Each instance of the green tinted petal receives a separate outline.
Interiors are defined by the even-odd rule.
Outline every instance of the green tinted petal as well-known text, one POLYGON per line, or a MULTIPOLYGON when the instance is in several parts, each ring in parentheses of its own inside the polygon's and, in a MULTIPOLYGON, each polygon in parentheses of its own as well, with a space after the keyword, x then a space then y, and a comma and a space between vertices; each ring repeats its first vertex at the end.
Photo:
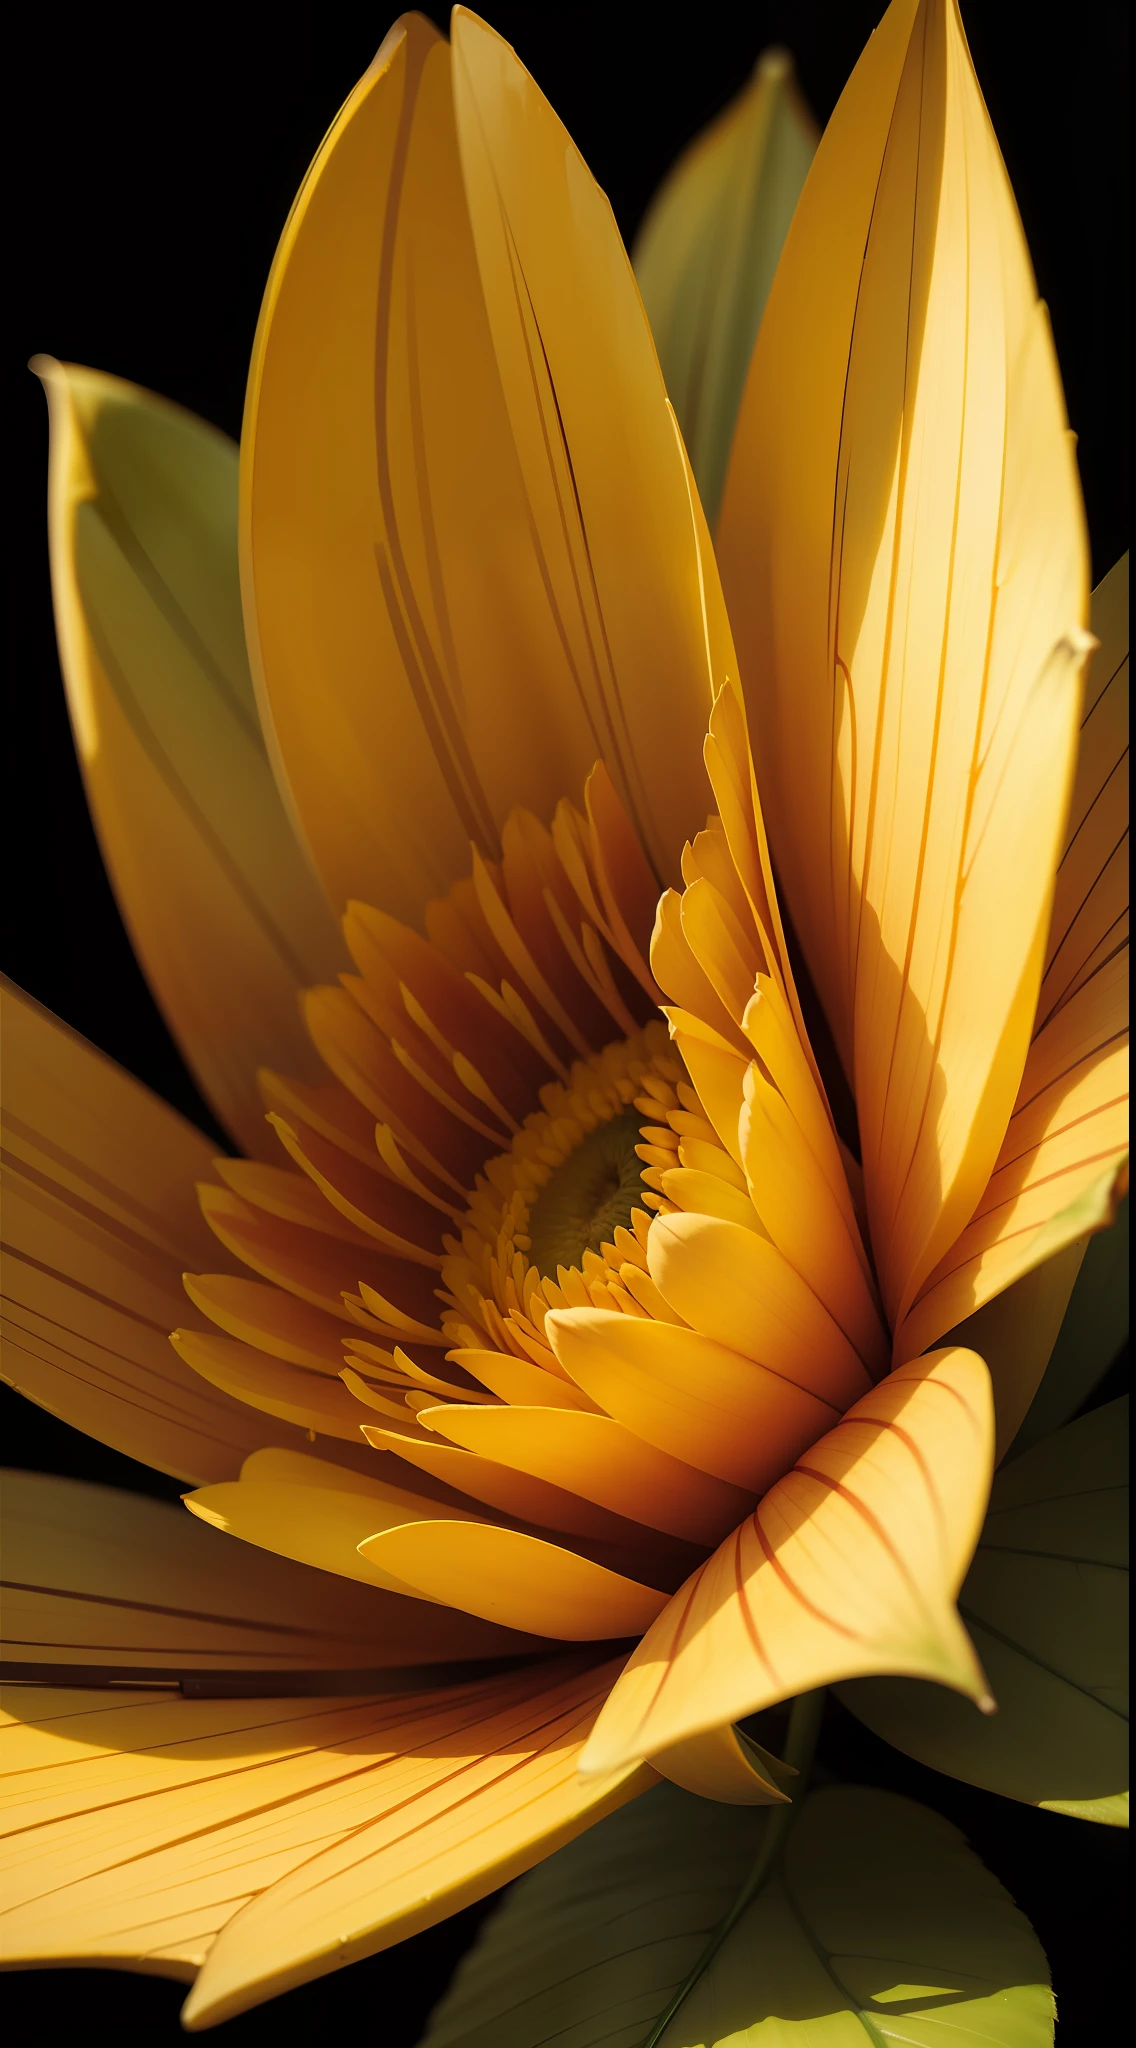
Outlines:
POLYGON ((299 1011, 299 990, 336 972, 344 953, 334 919, 293 835, 265 751, 246 658, 237 561, 237 450, 222 434, 179 408, 115 377, 38 358, 51 412, 50 543, 56 624, 70 714, 92 814, 116 897, 150 986, 206 1098, 244 1148, 275 1154, 254 1082, 258 1064, 316 1072, 299 1011))
POLYGON ((815 150, 818 132, 795 86, 791 59, 780 49, 763 54, 748 85, 717 120, 686 150, 654 199, 636 241, 632 259, 654 335, 667 388, 679 420, 708 520, 716 521, 735 419, 761 316, 788 228, 815 150))

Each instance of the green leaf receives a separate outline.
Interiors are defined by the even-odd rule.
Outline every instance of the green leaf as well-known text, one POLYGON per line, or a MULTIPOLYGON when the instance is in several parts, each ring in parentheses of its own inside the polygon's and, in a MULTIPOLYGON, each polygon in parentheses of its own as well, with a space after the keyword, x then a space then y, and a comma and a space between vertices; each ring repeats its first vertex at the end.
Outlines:
POLYGON ((1124 1196, 1113 1224, 1090 1239, 1044 1378, 1014 1442, 1011 1455, 1015 1457, 1056 1430, 1081 1407, 1116 1358, 1127 1339, 1129 1328, 1129 1198, 1124 1196))
MULTIPOLYGON (((788 1834, 784 1857, 665 2030, 660 2048, 857 2048, 894 2042, 913 2048, 1039 2048, 1053 2039, 1052 2004, 1044 1955, 1025 1918, 949 1823, 903 1798, 864 1788, 836 1788, 811 1795, 788 1834)), ((746 1879, 770 1823, 770 1811, 725 1807, 662 1785, 599 1824, 516 1884, 486 1926, 431 2020, 422 2048, 638 2048, 746 1879)))
POLYGON ((1003 1467, 994 1480, 988 1516, 958 1603, 999 1706, 996 1716, 982 1717, 957 1695, 919 1680, 854 1680, 836 1689, 841 1700, 875 1732, 920 1762, 1008 1797, 1112 1825, 1127 1825, 1127 1542, 1127 1403, 1127 1399, 1108 1404, 1062 1429, 1003 1467))
POLYGON ((817 130, 796 89, 790 57, 779 49, 763 54, 748 85, 728 108, 684 153, 653 200, 636 242, 632 258, 666 383, 684 437, 709 523, 717 518, 735 422, 760 320, 788 229, 816 147, 817 130))

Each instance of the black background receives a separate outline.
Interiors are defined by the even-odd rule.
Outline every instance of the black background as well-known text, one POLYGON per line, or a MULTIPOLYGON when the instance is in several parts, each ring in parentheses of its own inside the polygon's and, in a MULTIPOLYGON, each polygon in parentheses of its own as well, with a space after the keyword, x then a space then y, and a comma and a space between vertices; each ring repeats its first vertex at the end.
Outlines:
MULTIPOLYGON (((236 436, 260 293, 292 195, 332 116, 390 25, 381 5, 295 6, 289 11, 235 3, 228 8, 37 10, 8 32, 4 114, 11 151, 6 212, 10 297, 5 339, 8 616, 13 635, 3 728, 4 934, 0 963, 13 978, 207 1129, 212 1126, 132 960, 85 811, 54 650, 45 539, 46 406, 25 362, 38 349, 116 372, 176 399, 236 436)), ((1050 310, 1081 462, 1096 580, 1127 546, 1128 7, 1090 0, 1056 14, 1011 0, 964 0, 964 21, 1050 310)), ((680 148, 739 88, 760 48, 781 41, 794 52, 806 98, 824 121, 881 10, 852 0, 692 6, 503 4, 488 13, 545 89, 607 192, 628 242, 652 191, 680 148)), ((832 1706, 821 1747, 828 1768, 913 1794, 956 1820, 1029 1915, 1052 1959, 1062 2048, 1111 2042, 1124 1950, 1120 1919, 1124 1842, 1121 1835, 979 1794, 908 1763, 832 1706)), ((429 1933, 221 2028, 219 2044, 310 2038, 325 2028, 359 2029, 380 2048, 409 2045, 486 1909, 482 1904, 429 1933)), ((0 2003, 11 2040, 176 2040, 180 1985, 116 1972, 69 1971, 9 1976, 0 2003)), ((176 1496, 177 1485, 95 1445, 2 1389, 3 1460, 176 1496)))

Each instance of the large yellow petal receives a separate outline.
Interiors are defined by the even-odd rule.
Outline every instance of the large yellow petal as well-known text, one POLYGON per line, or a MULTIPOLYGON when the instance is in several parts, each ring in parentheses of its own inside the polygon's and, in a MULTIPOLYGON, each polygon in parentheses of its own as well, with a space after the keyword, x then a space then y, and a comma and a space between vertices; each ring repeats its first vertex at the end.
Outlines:
POLYGON ((37 359, 51 409, 50 546, 57 631, 71 719, 89 803, 117 899, 150 985, 204 1094, 247 1152, 272 1153, 254 1080, 258 1064, 271 1063, 314 1076, 316 1071, 297 1008, 300 989, 338 969, 345 951, 326 901, 297 843, 273 779, 254 701, 242 632, 237 563, 237 450, 216 430, 133 385, 88 369, 37 359))
POLYGON ((677 1595, 634 1653, 602 1714, 581 1763, 585 1769, 606 1770, 840 1677, 885 1672, 927 1677, 984 1701, 986 1684, 953 1604, 983 1520, 990 1480, 993 1424, 988 1374, 974 1353, 954 1349, 933 1354, 891 1374, 811 1449, 677 1595))
POLYGON ((1100 644, 1090 669, 1072 799, 1057 882, 1032 1045, 996 1167, 967 1228, 931 1275, 900 1336, 901 1350, 909 1356, 1082 1234, 1110 1222, 1115 1209, 1116 1177, 1128 1150, 1129 750, 1128 653, 1128 556, 1124 556, 1092 595, 1092 628, 1100 644))
MULTIPOLYGON (((548 821, 563 794, 577 796, 595 759, 604 757, 656 861, 671 860, 706 808, 698 749, 710 699, 697 590, 697 561, 682 462, 645 319, 609 213, 573 152, 585 219, 570 221, 540 153, 559 126, 505 46, 498 46, 525 103, 518 169, 543 251, 578 304, 574 345, 587 350, 588 393, 577 402, 541 280, 533 278, 527 334, 544 333, 539 408, 530 420, 535 369, 511 355, 497 330, 506 313, 518 320, 513 291, 488 319, 459 160, 449 48, 419 15, 398 22, 332 126, 294 206, 270 277, 254 354, 243 439, 242 574, 256 691, 305 837, 333 900, 362 897, 411 922, 468 867, 470 841, 495 858, 507 814, 522 802, 548 821), (532 432, 555 420, 554 389, 565 426, 534 471, 532 432), (609 449, 612 421, 637 444, 623 459, 609 449), (665 748, 651 730, 664 704, 669 724, 665 748), (606 450, 602 480, 588 469, 596 445, 606 450), (608 507, 612 478, 633 500, 608 507), (503 394, 520 370, 525 390, 503 394)), ((489 32, 464 22, 467 57, 458 99, 470 107, 469 70, 489 32)))
POLYGON ((39 1405, 124 1454, 189 1481, 206 1482, 235 1474, 244 1456, 268 1439, 298 1446, 303 1434, 285 1422, 272 1423, 198 1377, 173 1353, 167 1333, 186 1316, 180 1275, 187 1266, 201 1266, 215 1249, 196 1207, 193 1179, 210 1168, 214 1149, 204 1137, 128 1075, 9 984, 0 983, 3 1047, 4 1380, 39 1405))
POLYGON ((1038 1029, 1108 960, 1127 949, 1129 932, 1129 559, 1127 552, 1092 594, 1091 627, 1099 643, 1090 668, 1065 843, 1058 872, 1045 965, 1038 1006, 1038 1029))
POLYGON ((712 556, 703 562, 682 447, 670 413, 646 316, 609 207, 564 129, 509 47, 475 16, 459 6, 453 16, 454 102, 462 168, 489 324, 552 618, 569 666, 571 697, 585 708, 595 754, 602 755, 660 879, 677 882, 682 844, 702 824, 709 803, 701 750, 714 687, 726 678, 709 670, 722 651, 708 646, 703 580, 717 578, 712 556))
POLYGON ((734 424, 758 327, 792 215, 816 147, 817 129, 797 90, 790 56, 781 49, 765 51, 743 91, 682 155, 653 200, 636 239, 632 259, 665 376, 709 521, 717 517, 734 424))
POLYGON ((273 1899, 275 1885, 295 1871, 299 1895, 278 1894, 264 1937, 237 1921, 194 1996, 190 2023, 217 2019, 429 1924, 517 1873, 652 1780, 642 1771, 597 1788, 576 1783, 578 1749, 611 1674, 575 1659, 406 1695, 319 1699, 194 1700, 23 1686, 9 1690, 0 1741, 7 1753, 10 1840, 0 1940, 12 1962, 102 1962, 190 1979, 244 1903, 273 1899))
POLYGON ((896 1335, 897 1356, 912 1356, 1020 1277, 1068 1245, 1111 1222, 1127 1181, 1129 1074, 1126 951, 1101 966, 1054 1015, 1035 1040, 1027 1062, 1019 1098, 993 1172, 970 1222, 931 1275, 896 1335))
POLYGON ((1069 791, 1087 637, 1087 552, 1076 472, 1053 351, 1009 185, 975 79, 954 0, 895 0, 849 83, 815 158, 766 309, 742 406, 723 506, 720 554, 773 846, 790 907, 856 1091, 873 1240, 884 1299, 894 1324, 973 1211, 1007 1130, 1031 1031, 1069 791))
POLYGON ((225 1537, 176 1505, 52 1475, 6 1471, 3 1486, 5 1676, 22 1683, 163 1684, 191 1693, 221 1691, 361 1690, 382 1670, 492 1653, 495 1644, 485 1628, 471 1636, 468 1619, 315 1569, 225 1537))

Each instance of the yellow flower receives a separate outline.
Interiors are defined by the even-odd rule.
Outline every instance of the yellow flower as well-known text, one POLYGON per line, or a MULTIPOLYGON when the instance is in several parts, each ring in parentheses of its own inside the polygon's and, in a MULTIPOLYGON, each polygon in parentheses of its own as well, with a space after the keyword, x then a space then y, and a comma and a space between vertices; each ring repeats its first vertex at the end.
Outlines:
POLYGON ((53 370, 53 560, 61 645, 93 811, 140 954, 205 1090, 252 1156, 211 1168, 205 1141, 23 998, 8 997, 16 1245, 10 1379, 74 1423, 197 1484, 189 1516, 63 1483, 15 1485, 18 1677, 88 1686, 17 1702, 19 1890, 2 1923, 9 1957, 113 1960, 197 1978, 185 2015, 197 2027, 423 1927, 516 1873, 661 1774, 723 1800, 783 1801, 784 1774, 731 1724, 767 1705, 859 1673, 922 1675, 990 1704, 954 1601, 982 1520, 998 1432, 1008 1443, 1042 1374, 1088 1233, 1109 1219, 1125 1146, 1118 762, 1127 734, 1117 646, 1082 699, 1089 603, 1079 490, 1047 325, 952 0, 893 0, 820 144, 766 309, 733 444, 715 559, 633 280, 603 197, 508 46, 459 8, 448 46, 417 16, 398 24, 328 135, 286 227, 257 336, 242 449, 240 567, 258 727, 241 652, 226 562, 227 452, 175 413, 90 373, 53 370), (787 904, 856 1103, 862 1171, 837 1132, 807 1029, 773 880, 762 804, 787 904), (257 736, 262 728, 301 841, 342 921, 353 968, 303 1002, 324 1078, 308 1069, 286 996, 336 964, 336 937, 291 843, 257 736), (142 553, 136 515, 193 444, 195 469, 142 553), (182 1268, 203 1322, 166 1342, 182 1268), (248 744, 227 785, 213 743, 248 744), (1011 1286, 1021 1312, 989 1320, 1011 1286))

